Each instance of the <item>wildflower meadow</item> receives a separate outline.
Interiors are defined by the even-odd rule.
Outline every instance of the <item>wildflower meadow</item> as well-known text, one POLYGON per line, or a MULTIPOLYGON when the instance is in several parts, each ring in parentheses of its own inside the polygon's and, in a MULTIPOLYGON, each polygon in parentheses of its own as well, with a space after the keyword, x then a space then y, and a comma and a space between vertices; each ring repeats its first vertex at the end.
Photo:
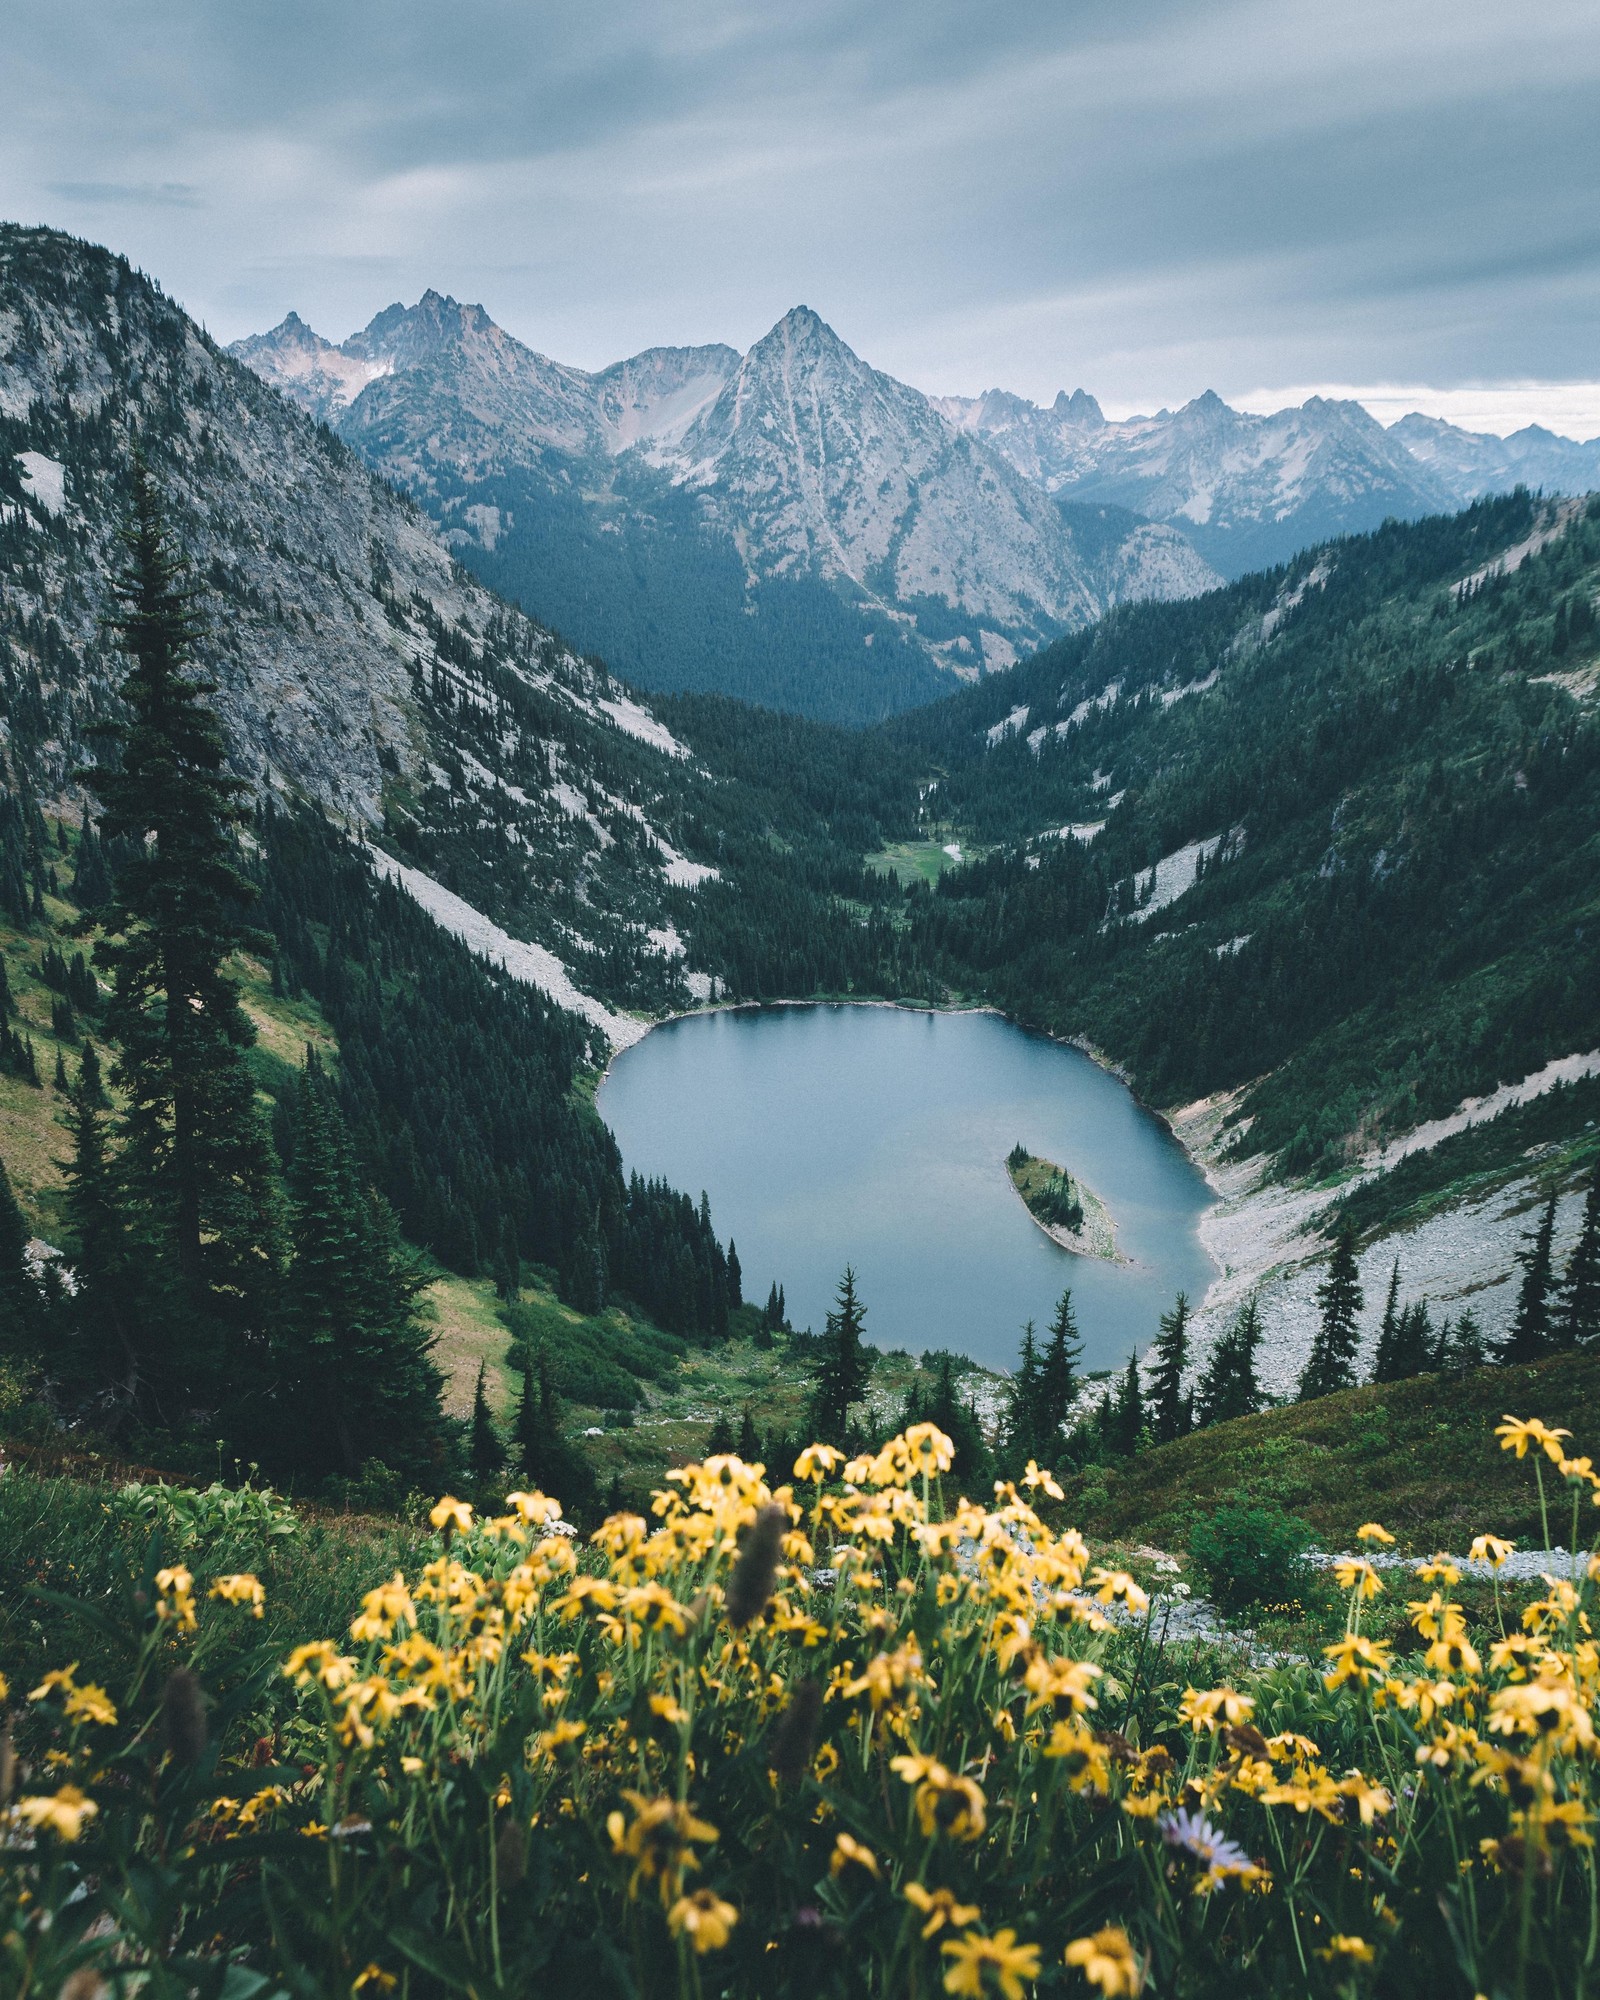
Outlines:
MULTIPOLYGON (((1153 1642, 1145 1592, 1059 1521, 1061 1490, 1037 1465, 982 1505, 948 1490, 951 1440, 924 1422, 857 1460, 813 1445, 775 1485, 761 1465, 722 1455, 671 1473, 648 1518, 619 1512, 581 1541, 544 1493, 512 1493, 498 1516, 440 1500, 427 1559, 364 1595, 343 1630, 262 1647, 263 1585, 250 1571, 205 1572, 201 1550, 166 1551, 158 1526, 121 1602, 50 1599, 61 1661, 34 1686, 12 1688, 0 1759, 0 1983, 19 2000, 111 1994, 298 2000, 298 1996, 780 1996, 1271 1995, 1583 1995, 1600 1984, 1600 1912, 1594 1852, 1597 1560, 1475 1625, 1457 1598, 1453 1560, 1379 1565, 1389 1533, 1373 1522, 1337 1570, 1346 1627, 1317 1660, 1273 1664, 1221 1686, 1189 1684, 1153 1642), (1406 1594, 1406 1644, 1363 1631, 1377 1597, 1406 1594), (80 1662, 124 1663, 105 1687, 80 1662)), ((1559 1429, 1508 1417, 1501 1442, 1531 1463, 1549 1522, 1578 1529, 1600 1481, 1559 1429)), ((1497 1566, 1510 1546, 1485 1533, 1472 1553, 1497 1566)))

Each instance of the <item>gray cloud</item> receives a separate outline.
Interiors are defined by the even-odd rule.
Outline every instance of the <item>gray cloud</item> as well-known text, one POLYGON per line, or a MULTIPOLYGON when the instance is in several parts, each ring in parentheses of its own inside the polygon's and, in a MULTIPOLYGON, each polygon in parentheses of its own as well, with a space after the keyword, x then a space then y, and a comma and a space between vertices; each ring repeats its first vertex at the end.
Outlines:
POLYGON ((334 337, 430 283, 476 300, 534 346, 591 366, 659 340, 751 339, 802 297, 877 363, 933 389, 1092 387, 1113 401, 1147 405, 1275 382, 1554 380, 1600 377, 1600 145, 1593 113, 1600 58, 1591 0, 1509 9, 1491 0, 1125 0, 1115 10, 1083 0, 787 0, 610 0, 578 9, 552 0, 284 0, 266 9, 200 0, 57 0, 13 15, 0 91, 0 211, 111 239, 227 337, 271 323, 291 306, 334 337))
POLYGON ((201 204, 196 188, 180 182, 168 182, 157 185, 83 181, 63 181, 49 184, 49 191, 69 203, 82 206, 95 206, 125 204, 140 206, 195 207, 201 204))

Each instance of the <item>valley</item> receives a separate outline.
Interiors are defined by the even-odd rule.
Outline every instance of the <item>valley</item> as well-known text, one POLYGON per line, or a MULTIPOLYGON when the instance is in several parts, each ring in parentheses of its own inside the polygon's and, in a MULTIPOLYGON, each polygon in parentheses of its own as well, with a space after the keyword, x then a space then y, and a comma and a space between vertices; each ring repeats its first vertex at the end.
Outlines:
MULTIPOLYGON (((596 1225, 614 1270, 634 1255, 591 1113, 595 1079, 616 1051, 663 1044, 649 1023, 715 1005, 872 999, 943 1011, 979 1005, 1095 1054, 1167 1117, 1211 1182, 1199 1242, 1223 1272, 1185 1274, 1201 1353, 1258 1291, 1265 1315, 1264 1380, 1286 1391, 1302 1364, 1333 1224, 1358 1218, 1368 1343, 1393 1255, 1440 1312, 1472 1302, 1493 1337, 1511 1316, 1523 1230, 1555 1177, 1554 1257, 1574 1244, 1593 1145, 1581 1068, 1595 1041, 1592 891, 1596 525, 1586 505, 1513 496, 1332 543, 1200 596, 1122 605, 950 697, 857 730, 699 692, 642 696, 488 593, 445 552, 426 516, 184 322, 150 285, 101 252, 17 230, 6 237, 8 287, 6 739, 21 806, 9 840, 23 907, 54 827, 71 847, 84 802, 70 774, 113 690, 99 643, 125 426, 138 419, 198 571, 229 752, 263 808, 263 908, 279 945, 256 969, 339 1062, 364 1158, 418 1248, 473 1285, 518 1255, 523 1283, 574 1304, 596 1225), (457 1136, 400 1170, 393 1133, 455 1133, 422 1052, 396 1127, 371 1057, 402 1017, 389 999, 366 1020, 328 968, 333 942, 372 968, 440 956, 475 997, 441 1002, 487 1025, 510 1003, 546 1024, 549 1106, 525 1142, 484 1125, 485 1177, 457 1136), (1447 1167, 1464 1101, 1483 1100, 1462 1173, 1447 1167), (1554 1096, 1529 1098, 1525 1077, 1565 1080, 1554 1096)), ((548 450, 670 453, 709 422, 731 382, 753 394, 803 360, 820 411, 843 380, 888 423, 915 425, 913 404, 802 314, 759 353, 660 354, 600 378, 553 370, 475 313, 438 298, 388 316, 338 365, 299 333, 301 399, 335 417, 387 383, 392 413, 483 381, 451 419, 480 471, 519 426, 548 450)), ((1054 1279, 1012 1299, 953 1289, 932 1337, 891 1261, 867 1286, 885 1345, 946 1346, 1008 1366, 1022 1321, 1049 1313, 1054 1279)), ((785 1282, 816 1326, 852 1247, 842 1213, 804 1250, 776 1239, 751 1283, 785 1282)), ((1150 1336, 1158 1302, 1109 1316, 1080 1300, 1106 1364, 1150 1336)), ((26 1148, 16 1162, 31 1227, 58 1230, 26 1148)), ((710 1213, 750 1253, 738 1169, 710 1213)), ((691 1202, 703 1176, 686 1157, 667 1176, 691 1202)), ((988 436, 1000 407, 941 416, 988 436)), ((293 1062, 292 1035, 259 1016, 276 1060, 293 1062)), ((1084 1163, 1120 1227, 1127 1203, 1084 1163)), ((1061 423, 1099 421, 1076 401, 1061 423)))

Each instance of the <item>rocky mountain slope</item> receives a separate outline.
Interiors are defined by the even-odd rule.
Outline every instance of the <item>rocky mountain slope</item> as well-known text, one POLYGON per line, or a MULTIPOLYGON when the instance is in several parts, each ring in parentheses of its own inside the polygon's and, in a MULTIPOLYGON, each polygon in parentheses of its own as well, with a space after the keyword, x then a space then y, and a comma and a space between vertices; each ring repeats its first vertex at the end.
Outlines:
POLYGON ((318 338, 296 316, 231 350, 421 499, 479 574, 652 686, 719 689, 853 722, 937 697, 951 674, 972 679, 1125 601, 1181 598, 1335 536, 1456 508, 1519 485, 1565 495, 1600 488, 1600 439, 1581 444, 1532 426, 1504 440, 1414 414, 1387 429, 1357 403, 1319 398, 1265 416, 1237 411, 1210 392, 1176 410, 1111 422, 1083 389, 1044 408, 1009 392, 931 399, 868 366, 811 311, 797 307, 743 357, 727 346, 650 350, 592 376, 534 353, 497 328, 483 310, 427 292, 414 308, 391 307, 340 346, 318 338))
POLYGON ((1358 403, 1317 398, 1266 416, 1240 412, 1210 392, 1176 410, 1109 423, 1094 398, 1080 390, 1044 408, 998 389, 978 398, 940 398, 938 407, 964 430, 984 438, 1027 477, 1066 501, 1108 501, 1177 527, 1223 574, 1234 577, 1284 561, 1302 549, 1332 536, 1371 529, 1390 516, 1404 519, 1457 510, 1485 494, 1510 491, 1519 484, 1564 495, 1600 488, 1600 438, 1582 445, 1532 426, 1504 440, 1413 413, 1386 429, 1358 403))
POLYGON ((391 307, 340 347, 315 339, 295 316, 232 351, 352 444, 368 461, 420 499, 479 573, 647 685, 718 688, 857 721, 934 695, 954 677, 972 679, 1134 597, 1189 596, 1217 579, 1180 534, 1120 512, 1076 516, 916 391, 869 367, 813 312, 797 307, 743 357, 728 347, 650 350, 592 376, 546 359, 507 336, 483 311, 427 292, 414 308, 391 307))
MULTIPOLYGON (((311 800, 376 848, 442 919, 543 988, 617 1040, 638 1030, 617 1008, 687 1000, 674 913, 715 868, 681 854, 674 838, 708 782, 664 726, 600 668, 497 600, 457 564, 424 514, 334 438, 213 344, 157 287, 110 253, 42 229, 0 228, 0 785, 71 799, 89 728, 106 714, 122 669, 105 632, 131 453, 143 451, 190 565, 233 762, 259 792, 311 800)), ((312 345, 300 343, 306 379, 334 398, 352 386, 312 345)))

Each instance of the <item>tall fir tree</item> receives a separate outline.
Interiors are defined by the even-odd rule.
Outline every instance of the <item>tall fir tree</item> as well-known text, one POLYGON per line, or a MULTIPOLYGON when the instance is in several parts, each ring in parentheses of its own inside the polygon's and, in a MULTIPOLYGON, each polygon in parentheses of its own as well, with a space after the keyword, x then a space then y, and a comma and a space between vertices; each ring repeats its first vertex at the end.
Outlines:
POLYGON ((1210 1425, 1253 1414, 1264 1406, 1265 1399, 1256 1373, 1255 1359, 1263 1338, 1257 1302, 1252 1296, 1214 1345, 1201 1374, 1197 1390, 1197 1414, 1200 1425, 1210 1425))
POLYGON ((561 1422, 561 1406, 545 1348, 525 1355, 523 1385, 516 1416, 514 1438, 517 1461, 524 1475, 540 1490, 560 1501, 568 1515, 582 1515, 595 1502, 594 1472, 580 1450, 565 1437, 561 1422))
POLYGON ((1400 1379, 1395 1366, 1395 1344, 1400 1322, 1400 1305, 1399 1301, 1400 1271, 1399 1261, 1397 1256, 1393 1264, 1375 1350, 1373 1378, 1374 1382, 1385 1382, 1400 1379))
POLYGON ((1300 1400, 1311 1400, 1353 1386, 1359 1339, 1357 1321, 1364 1299, 1355 1251, 1354 1227, 1346 1220, 1337 1232, 1327 1277, 1316 1293, 1321 1315, 1299 1389, 1300 1400))
POLYGON ((130 1231, 108 1146, 106 1112, 108 1105, 93 1045, 86 1042, 65 1117, 73 1152, 64 1164, 66 1221, 75 1284, 67 1314, 70 1335, 63 1361, 74 1389, 100 1396, 125 1415, 137 1403, 140 1384, 141 1313, 162 1309, 160 1273, 152 1270, 149 1250, 130 1231))
POLYGON ((847 1266, 839 1284, 835 1305, 828 1313, 808 1408, 808 1418, 815 1440, 837 1443, 845 1439, 850 1410, 866 1393, 872 1365, 861 1338, 866 1311, 857 1296, 853 1268, 847 1266))
POLYGON ((442 1380, 430 1356, 434 1336, 419 1316, 418 1297, 427 1280, 403 1246, 388 1207, 362 1185, 330 1086, 315 1051, 308 1049, 293 1107, 291 1161, 286 1177, 291 1252, 274 1339, 275 1380, 271 1429, 259 1448, 280 1457, 288 1444, 293 1463, 315 1476, 353 1473, 370 1460, 421 1472, 439 1459, 442 1380))
POLYGON ((1040 1362, 1038 1400, 1039 1417, 1034 1440, 1039 1452, 1059 1456, 1063 1432, 1072 1415, 1081 1388, 1079 1369, 1083 1351, 1072 1304, 1071 1290, 1066 1289, 1058 1301, 1040 1362))
POLYGON ((1160 1317, 1158 1337, 1153 1347, 1153 1366, 1146 1393, 1146 1417, 1156 1443, 1171 1442, 1187 1434, 1193 1425, 1193 1399, 1182 1387, 1188 1352, 1189 1305, 1186 1293, 1179 1293, 1172 1311, 1160 1317))
POLYGON ((932 1422, 950 1438, 953 1446, 951 1477, 969 1489, 993 1471, 979 1420, 970 1402, 962 1401, 957 1386, 954 1357, 948 1352, 940 1352, 934 1360, 931 1385, 927 1381, 927 1359, 910 1383, 900 1425, 902 1430, 917 1422, 932 1422))
POLYGON ((503 1469, 506 1462, 506 1451, 490 1412, 486 1391, 486 1364, 481 1360, 475 1387, 469 1438, 469 1467, 475 1479, 481 1483, 489 1482, 503 1469))
POLYGON ((1557 1345, 1568 1348, 1600 1345, 1600 1160, 1595 1161, 1577 1237, 1565 1268, 1556 1316, 1555 1331, 1557 1345))
POLYGON ((125 1095, 118 1173, 129 1201, 143 1211, 143 1235, 177 1269, 176 1311, 146 1317, 143 1374, 164 1397, 210 1399, 247 1364, 244 1350, 264 1336, 278 1251, 273 1162, 244 1054, 255 1035, 224 962, 252 937, 245 920, 252 891, 235 862, 242 784, 227 774, 223 732, 208 702, 216 687, 194 670, 199 622, 143 464, 137 464, 115 632, 132 665, 119 690, 126 719, 106 730, 117 753, 85 775, 102 806, 101 833, 122 855, 96 958, 113 976, 106 1030, 121 1045, 114 1074, 125 1095))
POLYGON ((0 1353, 20 1357, 32 1355, 39 1332, 42 1299, 27 1256, 28 1230, 3 1162, 0 1160, 0 1353))
POLYGON ((1523 1238, 1528 1247, 1517 1254, 1524 1271, 1512 1324, 1497 1350, 1497 1358, 1506 1365, 1533 1362, 1551 1350, 1553 1325, 1553 1243, 1557 1196, 1552 1190, 1536 1227, 1523 1238))
POLYGON ((1138 1357, 1131 1355, 1115 1396, 1110 1402, 1106 1441, 1116 1453, 1130 1458, 1142 1447, 1145 1431, 1145 1409, 1138 1357))
POLYGON ((1484 1367, 1489 1357, 1485 1339, 1475 1315, 1469 1310, 1464 1310, 1454 1322, 1447 1322, 1441 1330, 1436 1364, 1440 1371, 1453 1374, 1469 1372, 1484 1367))
POLYGON ((1030 1319, 1025 1323, 1017 1368, 1009 1385, 1006 1409, 1001 1430, 1001 1453, 1005 1470, 1014 1475, 1020 1472, 1029 1459, 1038 1459, 1042 1453, 1038 1432, 1039 1417, 1040 1369, 1034 1322, 1030 1319))

